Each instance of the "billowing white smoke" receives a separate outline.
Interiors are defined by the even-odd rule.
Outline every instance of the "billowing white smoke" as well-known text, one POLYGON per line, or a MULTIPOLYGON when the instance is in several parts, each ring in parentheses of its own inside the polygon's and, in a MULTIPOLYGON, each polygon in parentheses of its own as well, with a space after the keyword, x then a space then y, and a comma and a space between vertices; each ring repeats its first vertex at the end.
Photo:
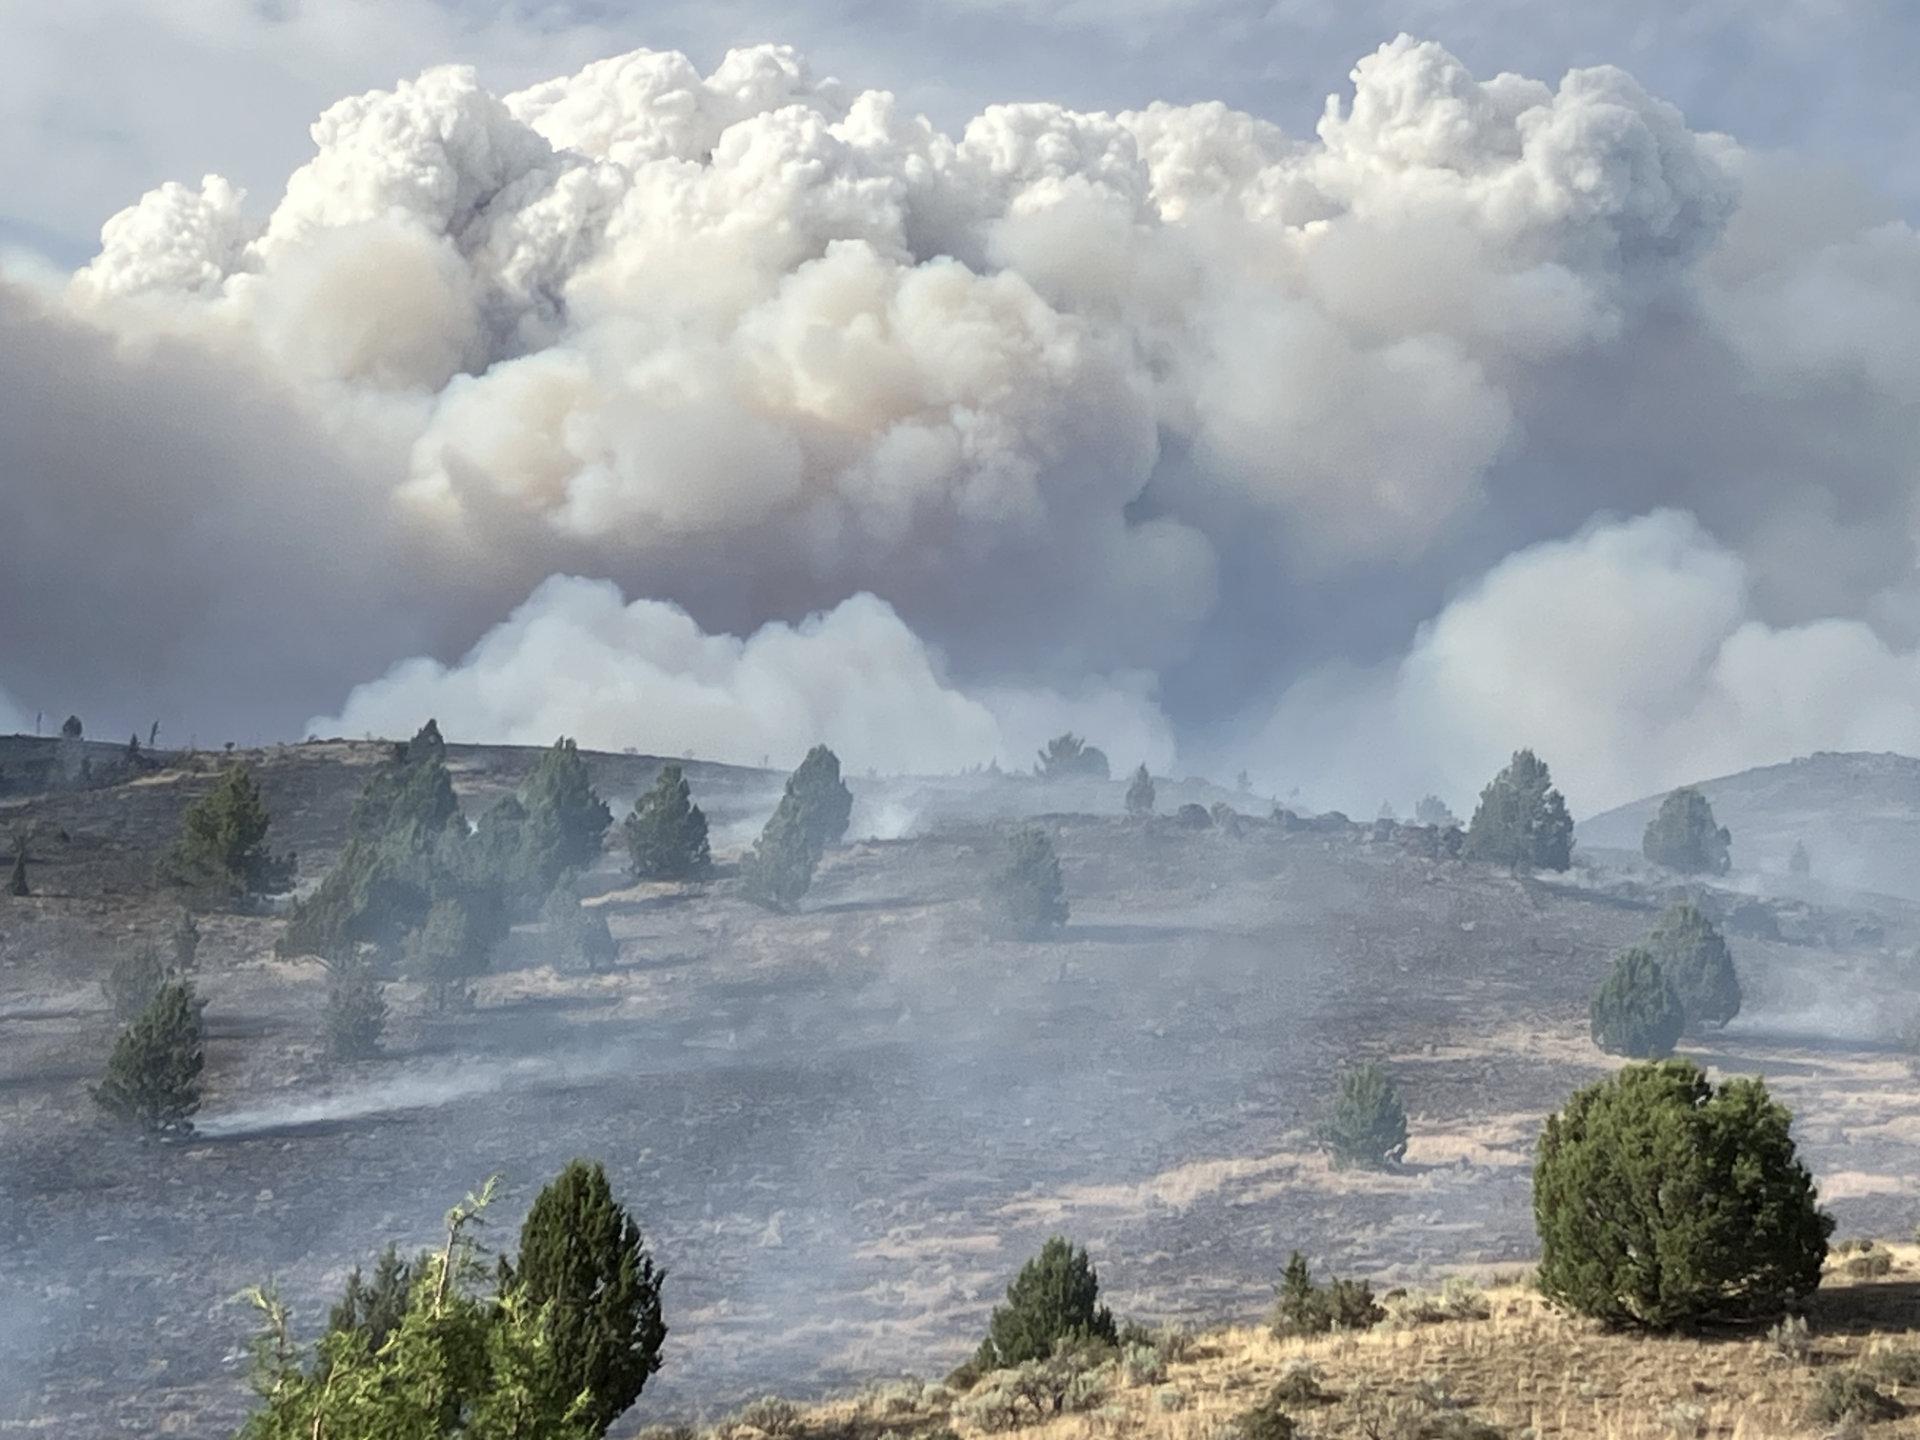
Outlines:
POLYGON ((1568 541, 1546 543, 1511 556, 1439 614, 1397 663, 1368 673, 1325 671, 1301 681, 1284 700, 1256 749, 1300 767, 1265 778, 1310 777, 1341 795, 1408 795, 1436 783, 1459 808, 1515 749, 1533 744, 1545 752, 1576 813, 1587 814, 1659 789, 1822 748, 1920 751, 1920 651, 1892 649, 1862 622, 1836 619, 1777 629, 1754 618, 1748 568, 1682 513, 1663 511, 1629 521, 1601 524, 1568 541))
POLYGON ((467 739, 540 745, 565 732, 594 747, 615 750, 639 744, 655 752, 789 768, 817 740, 884 772, 953 771, 994 761, 1024 765, 1045 739, 1068 725, 1102 736, 1118 755, 1163 767, 1173 760, 1171 736, 1150 697, 1115 687, 1073 698, 1048 693, 991 690, 972 698, 944 682, 934 658, 885 602, 862 593, 796 626, 772 622, 746 638, 705 634, 681 608, 655 601, 626 602, 611 583, 554 576, 452 668, 422 657, 396 665, 383 679, 355 688, 340 716, 309 721, 313 733, 394 735, 425 714, 467 739))
MULTIPOLYGON (((106 225, 100 255, 57 297, 0 292, 12 339, 0 367, 0 463, 26 477, 38 523, 0 528, 0 613, 40 612, 6 679, 31 704, 52 687, 285 729, 408 655, 471 656, 450 672, 412 661, 353 695, 338 724, 408 731, 429 695, 449 724, 542 740, 560 728, 640 746, 789 754, 817 731, 848 735, 849 764, 939 768, 1012 752, 1072 713, 1115 753, 1166 754, 1161 695, 1196 752, 1302 672, 1273 734, 1292 746, 1333 658, 1373 667, 1502 554, 1578 532, 1595 514, 1689 509, 1744 570, 1744 614, 1791 634, 1823 615, 1870 622, 1901 646, 1911 639, 1920 242, 1865 200, 1816 186, 1704 133, 1614 68, 1479 81, 1441 47, 1401 37, 1361 60, 1308 141, 1216 104, 1087 115, 1046 103, 991 107, 953 136, 772 46, 733 52, 708 76, 680 55, 639 51, 503 97, 456 67, 336 104, 313 127, 317 152, 264 211, 218 177, 157 190, 106 225), (870 633, 877 657, 845 705, 774 659, 803 650, 840 675, 870 633), (565 674, 530 640, 543 616, 596 638, 565 674), (690 704, 705 663, 661 648, 677 624, 690 656, 734 656, 709 710, 690 704), (610 580, 595 621, 585 592, 553 574, 610 580), (48 607, 63 582, 94 602, 48 607)), ((1627 761, 1568 734, 1606 788, 1683 763, 1699 744, 1627 761)), ((1586 732, 1622 735, 1659 717, 1629 697, 1594 695, 1586 732)), ((1441 737, 1408 727, 1410 789, 1432 784, 1441 737)), ((1226 757, 1313 787, 1300 752, 1226 757)), ((1711 708, 1707 669, 1671 704, 1711 708)), ((1809 720, 1793 743, 1840 743, 1809 720)))

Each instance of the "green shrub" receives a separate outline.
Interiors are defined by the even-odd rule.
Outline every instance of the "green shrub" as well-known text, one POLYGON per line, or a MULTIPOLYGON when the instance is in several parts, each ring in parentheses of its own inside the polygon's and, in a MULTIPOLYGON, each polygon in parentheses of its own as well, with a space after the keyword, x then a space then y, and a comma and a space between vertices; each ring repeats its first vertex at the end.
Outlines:
POLYGON ((1298 1430, 1297 1424, 1286 1412, 1287 1400, 1275 1391, 1270 1391, 1267 1395, 1236 1417, 1231 1428, 1235 1440, 1295 1440, 1298 1430))
POLYGON ((793 1434, 798 1427, 800 1416, 799 1408, 794 1402, 775 1396, 765 1396, 746 1405, 734 1418, 734 1425, 750 1428, 768 1436, 780 1437, 793 1434))
POLYGON ((1679 997, 1689 1032, 1722 1027, 1740 1013, 1743 994, 1730 951, 1721 933, 1695 904, 1683 901, 1670 906, 1660 917, 1646 943, 1679 997))
POLYGON ((1270 1321, 1271 1333, 1280 1338, 1325 1334, 1337 1330, 1365 1330, 1385 1319, 1385 1313, 1374 1299, 1371 1287, 1367 1282, 1336 1278, 1323 1287, 1313 1282, 1307 1260, 1296 1250, 1290 1257, 1270 1321))
POLYGON ((467 902, 452 896, 433 901, 421 927, 409 934, 404 949, 407 975, 427 988, 429 1003, 436 1009, 460 1008, 470 1003, 469 980, 487 970, 490 944, 483 925, 467 902))
POLYGON ((235 896, 285 893, 292 885, 294 856, 270 854, 265 844, 271 821, 265 802, 249 768, 242 763, 228 766, 211 792, 190 805, 183 816, 181 836, 162 864, 163 875, 173 883, 235 896))
POLYGON ((1885 1247, 1873 1245, 1867 1247, 1847 1257, 1843 1265, 1844 1273, 1852 1278, 1881 1278, 1892 1272, 1893 1256, 1885 1247))
POLYGON ((1406 1111, 1389 1073, 1378 1064, 1368 1063, 1347 1069, 1340 1075, 1336 1095, 1317 1135, 1337 1166, 1380 1168, 1398 1163, 1404 1156, 1409 1137, 1406 1111))
POLYGON ((634 875, 643 879, 685 880, 705 877, 711 867, 708 825, 704 813, 691 800, 689 786, 679 765, 665 765, 652 788, 639 799, 623 827, 634 875))
POLYGON ((1770 1357, 1783 1364, 1798 1366, 1811 1364, 1813 1344, 1808 1322, 1803 1316, 1787 1315, 1768 1328, 1766 1339, 1770 1357))
POLYGON ((1688 874, 1725 874, 1730 869, 1730 832, 1716 824, 1711 805, 1703 794, 1691 787, 1683 787, 1668 794, 1643 834, 1642 849, 1646 858, 1654 864, 1688 874))
POLYGON ((191 1117, 199 1108, 199 1079, 204 1063, 204 1042, 201 1015, 190 985, 180 981, 164 984, 140 1016, 118 1036, 101 1083, 90 1091, 96 1104, 114 1118, 150 1134, 186 1134, 192 1130, 191 1117))
POLYGON ((1314 1405, 1325 1403, 1332 1398, 1320 1383, 1317 1373, 1310 1364, 1296 1363, 1288 1368, 1270 1392, 1271 1399, 1285 1404, 1314 1405))
POLYGON ((1828 1370, 1821 1376, 1807 1410, 1808 1418, 1816 1423, 1829 1424, 1848 1421, 1869 1423, 1897 1418, 1904 1413, 1904 1406, 1880 1391, 1866 1374, 1854 1369, 1828 1370))
POLYGON ((1137 769, 1132 778, 1125 796, 1125 809, 1130 816, 1143 817, 1151 814, 1155 808, 1156 792, 1154 783, 1144 762, 1137 769))
POLYGON ((1050 1238, 1036 1257, 1028 1261, 1008 1288, 1005 1303, 992 1311, 988 1330, 974 1361, 983 1372, 1051 1358, 1061 1343, 1096 1342, 1112 1347, 1118 1338, 1111 1310, 1098 1303, 1098 1275, 1086 1251, 1057 1236, 1050 1238))
POLYGON ((1798 1305, 1818 1287, 1833 1221, 1817 1208, 1814 1183, 1795 1153, 1788 1114, 1756 1079, 1731 1079, 1717 1088, 1690 1062, 1636 1064, 1574 1095, 1561 1112, 1547 1119, 1534 1169, 1534 1207, 1543 1253, 1537 1280, 1544 1295, 1564 1307, 1612 1325, 1667 1329, 1702 1321, 1764 1319, 1798 1305))
POLYGON ((1920 1350, 1888 1350, 1872 1355, 1865 1361, 1865 1367, 1875 1381, 1903 1388, 1920 1386, 1920 1350))
POLYGON ((1560 791, 1553 788, 1549 768, 1528 749, 1515 752, 1510 763, 1484 788, 1467 830, 1465 849, 1468 857, 1505 865, 1517 871, 1534 870, 1566 871, 1571 863, 1573 824, 1560 791))
POLYGON ((356 1332, 364 1338, 369 1351, 377 1351, 399 1326, 406 1312, 415 1267, 390 1243, 378 1258, 371 1279, 364 1278, 358 1265, 350 1273, 341 1300, 330 1310, 327 1333, 356 1332))
POLYGON ((1671 1053, 1685 1026, 1685 1014, 1679 994, 1650 950, 1636 945, 1623 952, 1590 1003, 1590 1031, 1594 1044, 1608 1053, 1640 1059, 1661 1058, 1671 1053))
POLYGON ((1003 861, 989 876, 985 901, 992 930, 1006 937, 1032 940, 1043 938, 1058 931, 1067 921, 1071 909, 1065 896, 1060 864, 1051 839, 1044 830, 1032 826, 1020 828, 1009 837, 1003 861))

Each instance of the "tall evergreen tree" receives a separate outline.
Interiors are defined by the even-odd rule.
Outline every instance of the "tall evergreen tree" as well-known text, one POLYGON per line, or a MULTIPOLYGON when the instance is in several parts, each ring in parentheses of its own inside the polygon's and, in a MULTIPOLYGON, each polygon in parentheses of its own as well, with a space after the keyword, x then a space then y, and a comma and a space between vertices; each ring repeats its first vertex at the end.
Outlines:
POLYGON ((485 927, 463 900, 450 896, 433 901, 421 926, 409 934, 405 947, 405 963, 409 977, 426 986, 430 1005, 439 1010, 462 1007, 471 999, 468 981, 486 971, 491 944, 485 927))
POLYGON ((235 895, 283 893, 292 886, 294 856, 271 854, 265 843, 272 819, 250 769, 244 763, 227 766, 213 790, 189 806, 183 817, 181 836, 165 862, 166 873, 175 883, 215 890, 235 895))
POLYGON ((562 1392, 590 1396, 584 1415, 598 1435, 631 1406, 661 1364, 660 1353, 667 1331, 661 1313, 661 1288, 666 1275, 655 1267, 637 1222, 615 1199, 601 1164, 575 1160, 537 1196, 522 1228, 518 1258, 509 1271, 508 1283, 544 1314, 550 1362, 562 1392))
POLYGON ((789 779, 786 791, 797 799, 806 833, 814 850, 820 854, 843 839, 849 827, 852 804, 852 793, 842 779, 840 762, 834 752, 823 743, 811 748, 789 779))
POLYGON ((1117 1343, 1117 1328, 1110 1310, 1098 1303, 1099 1281, 1087 1251, 1056 1235, 1047 1241, 1037 1256, 1025 1264, 1006 1292, 1006 1302, 991 1313, 988 1332, 975 1359, 980 1370, 1007 1368, 1049 1357, 1059 1342, 1087 1341, 1117 1343))
POLYGON ((609 808, 593 789, 587 768, 573 739, 562 737, 543 754, 518 795, 526 815, 523 825, 527 877, 542 898, 564 872, 588 870, 600 857, 604 834, 612 822, 609 808))
POLYGON ((999 933, 1013 938, 1040 939, 1058 931, 1068 920, 1071 908, 1066 898, 1059 859, 1049 836, 1039 827, 1021 827, 1009 837, 1003 862, 991 873, 985 899, 991 927, 999 933))
POLYGON ((1466 833, 1467 856, 1506 865, 1515 870, 1567 870, 1571 862, 1573 824, 1561 792, 1553 788, 1549 767, 1530 750, 1520 750, 1483 791, 1466 833))
POLYGON ((652 788, 637 801, 623 828, 635 876, 645 879, 694 879, 706 875, 711 867, 707 819, 699 807, 691 801, 690 788, 679 765, 665 765, 652 788))
POLYGON ((199 1079, 204 1063, 202 1018, 189 985, 176 981, 163 986, 143 1013, 118 1037, 101 1083, 90 1091, 95 1102, 111 1116, 151 1134, 188 1133, 200 1100, 199 1079))
POLYGON ((1128 814, 1137 818, 1152 814, 1156 801, 1155 785, 1146 766, 1143 762, 1135 771, 1125 797, 1125 807, 1128 814))
POLYGON ((584 906, 571 881, 564 878, 554 887, 542 909, 542 917, 555 967, 563 971, 597 973, 610 969, 619 951, 605 915, 601 908, 584 906))
POLYGON ((350 1272, 342 1297, 329 1313, 327 1333, 356 1331, 365 1337, 368 1352, 378 1352, 401 1323, 406 1314, 415 1267, 390 1243, 377 1259, 371 1278, 366 1278, 358 1265, 350 1272))

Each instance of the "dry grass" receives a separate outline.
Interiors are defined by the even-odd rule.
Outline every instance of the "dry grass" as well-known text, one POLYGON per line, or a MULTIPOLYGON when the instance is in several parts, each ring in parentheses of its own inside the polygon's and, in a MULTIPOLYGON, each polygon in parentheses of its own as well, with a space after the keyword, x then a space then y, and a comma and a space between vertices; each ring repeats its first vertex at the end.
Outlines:
MULTIPOLYGON (((1617 1335, 1555 1313, 1525 1284, 1511 1279, 1485 1289, 1488 1316, 1308 1339, 1276 1339, 1263 1330, 1240 1328, 1208 1333, 1156 1384, 1128 1384, 1122 1376, 1100 1409, 1005 1433, 1036 1440, 1220 1440, 1232 1422, 1291 1371, 1310 1366, 1323 1398, 1287 1406, 1304 1439, 1409 1440, 1451 1432, 1422 1427, 1453 1413, 1518 1440, 1754 1440, 1839 1433, 1809 1416, 1809 1405, 1826 1375, 1865 1365, 1881 1391, 1912 1409, 1901 1417, 1868 1426, 1874 1436, 1920 1436, 1920 1381, 1901 1384, 1887 1375, 1920 1374, 1920 1363, 1889 1365, 1889 1356, 1920 1355, 1920 1251, 1893 1245, 1894 1267, 1882 1277, 1847 1276, 1842 1256, 1811 1311, 1812 1350, 1803 1361, 1784 1359, 1761 1330, 1706 1337, 1617 1335)), ((821 1436, 863 1434, 862 1406, 843 1404, 807 1414, 796 1433, 821 1436)), ((924 1411, 892 1421, 900 1435, 924 1434, 943 1417, 924 1411)), ((968 1440, 977 1432, 958 1422, 954 1430, 968 1440)))

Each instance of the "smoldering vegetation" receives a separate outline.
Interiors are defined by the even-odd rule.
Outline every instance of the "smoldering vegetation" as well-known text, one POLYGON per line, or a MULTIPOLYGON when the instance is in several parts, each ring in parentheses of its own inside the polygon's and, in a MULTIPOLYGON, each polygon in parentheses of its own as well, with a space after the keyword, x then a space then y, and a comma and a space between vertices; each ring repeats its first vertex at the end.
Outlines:
MULTIPOLYGON (((688 884, 635 883, 613 841, 579 887, 618 942, 614 962, 588 974, 557 968, 540 922, 516 923, 466 1009, 434 1012, 417 985, 395 982, 381 1058, 334 1062, 321 1043, 327 979, 317 963, 273 958, 281 901, 204 915, 197 978, 208 1033, 204 1104, 185 1140, 142 1143, 101 1126, 86 1097, 114 1030, 95 985, 115 950, 164 925, 175 901, 140 876, 214 774, 182 764, 132 784, 27 795, 7 815, 36 833, 35 893, 0 920, 0 1417, 77 1436, 228 1431, 245 1411, 242 1287, 273 1277, 311 1334, 351 1268, 387 1245, 430 1244, 444 1209, 489 1173, 504 1176, 505 1199, 483 1239, 503 1250, 536 1188, 575 1155, 600 1158, 668 1271, 666 1367, 616 1434, 669 1415, 711 1415, 769 1389, 800 1396, 902 1370, 941 1372, 967 1353, 1011 1271, 1050 1233, 1066 1229, 1091 1248, 1115 1309, 1142 1320, 1214 1321, 1259 1313, 1295 1247, 1337 1271, 1390 1283, 1533 1254, 1528 1167, 1544 1111, 1615 1065, 1587 1039, 1587 1001, 1620 948, 1640 938, 1677 887, 1694 892, 1725 927, 1750 999, 1731 1026, 1682 1049, 1731 1074, 1761 1071, 1800 1117, 1799 1136, 1844 1233, 1886 1233, 1911 1223, 1900 1194, 1920 1155, 1920 1085, 1869 1015, 1894 1021, 1908 1002, 1920 909, 1879 896, 1816 908, 1748 876, 1687 886, 1623 866, 1528 878, 1449 855, 1422 826, 1273 817, 1270 799, 1162 779, 1156 816, 1123 815, 1124 783, 994 775, 903 781, 855 776, 850 838, 828 850, 797 913, 771 913, 738 894, 739 841, 776 803, 782 776, 688 764, 693 792, 714 823, 714 873, 688 884), (1412 1120, 1406 1162, 1383 1174, 1332 1169, 1312 1138, 1340 1067, 1362 1059, 1391 1067, 1412 1120), (1072 915, 1050 939, 995 939, 982 908, 1011 821, 1037 822, 1058 852, 1072 915)), ((306 891, 331 862, 380 747, 329 743, 250 756, 306 891)), ((527 777, 531 752, 449 746, 448 763, 470 816, 527 777)), ((657 758, 590 755, 589 768, 618 821, 659 770, 657 758)))

